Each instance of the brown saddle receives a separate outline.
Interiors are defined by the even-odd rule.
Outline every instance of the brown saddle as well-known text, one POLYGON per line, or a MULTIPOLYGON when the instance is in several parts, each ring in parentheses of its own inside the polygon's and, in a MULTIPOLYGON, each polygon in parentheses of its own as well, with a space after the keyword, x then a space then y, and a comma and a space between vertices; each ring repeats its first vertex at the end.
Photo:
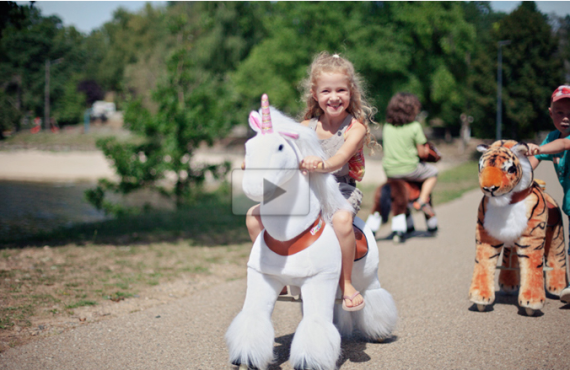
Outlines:
MULTIPOLYGON (((307 230, 295 238, 288 241, 278 241, 265 232, 264 239, 270 250, 282 256, 292 255, 305 249, 315 242, 320 236, 324 228, 324 221, 320 216, 307 230)), ((357 226, 353 225, 353 229, 355 234, 356 243, 355 254, 355 261, 362 259, 368 254, 368 243, 365 235, 357 226)))
POLYGON ((356 240, 355 258, 354 261, 357 261, 363 258, 367 255, 368 251, 368 242, 365 235, 362 230, 360 230, 357 226, 353 225, 353 228, 356 240))

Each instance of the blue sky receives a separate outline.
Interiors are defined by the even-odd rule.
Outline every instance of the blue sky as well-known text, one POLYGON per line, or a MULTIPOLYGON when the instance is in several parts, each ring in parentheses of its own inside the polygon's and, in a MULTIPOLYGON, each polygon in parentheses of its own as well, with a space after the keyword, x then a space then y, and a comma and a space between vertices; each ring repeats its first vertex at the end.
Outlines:
MULTIPOLYGON (((570 1, 536 1, 537 6, 540 11, 547 14, 554 13, 559 16, 564 16, 570 14, 570 1)), ((496 11, 510 12, 520 5, 521 1, 491 1, 491 7, 496 11)))
MULTIPOLYGON (((122 7, 132 12, 138 11, 144 7, 146 1, 36 1, 35 6, 42 10, 42 15, 47 16, 55 14, 60 17, 66 26, 73 25, 80 31, 87 33, 101 26, 112 19, 112 14, 117 8, 122 7)), ((544 13, 548 14, 553 12, 560 16, 564 16, 570 14, 570 1, 537 1, 538 8, 544 13)), ((520 1, 491 1, 492 8, 497 11, 509 12, 516 8, 520 3, 520 1)), ((154 6, 165 5, 166 1, 150 1, 154 6)), ((18 1, 19 4, 25 4, 30 3, 25 1, 18 1)))
MULTIPOLYGON (((135 12, 145 7, 146 1, 36 1, 35 6, 41 10, 43 16, 57 15, 63 22, 65 26, 73 25, 78 30, 85 33, 89 33, 94 29, 98 28, 112 19, 113 12, 120 7, 122 7, 132 12, 135 12)), ((155 6, 161 5, 165 5, 167 1, 148 1, 155 6)), ((29 4, 29 1, 17 1, 18 4, 29 4)))

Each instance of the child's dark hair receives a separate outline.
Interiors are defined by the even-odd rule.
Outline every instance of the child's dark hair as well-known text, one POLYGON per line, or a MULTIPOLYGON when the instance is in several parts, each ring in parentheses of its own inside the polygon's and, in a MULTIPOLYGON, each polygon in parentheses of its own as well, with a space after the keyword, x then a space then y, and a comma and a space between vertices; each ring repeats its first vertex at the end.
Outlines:
POLYGON ((421 108, 421 104, 417 96, 411 93, 403 92, 399 92, 392 97, 388 105, 386 113, 386 122, 393 124, 391 125, 400 126, 415 121, 417 116, 420 112, 421 108))

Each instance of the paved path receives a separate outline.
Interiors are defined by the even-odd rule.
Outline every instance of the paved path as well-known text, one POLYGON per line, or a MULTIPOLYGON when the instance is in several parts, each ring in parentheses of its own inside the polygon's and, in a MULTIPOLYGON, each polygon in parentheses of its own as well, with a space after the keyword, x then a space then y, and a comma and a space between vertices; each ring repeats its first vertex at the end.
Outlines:
MULTIPOLYGON (((393 339, 385 343, 367 343, 357 338, 343 341, 343 354, 340 369, 570 369, 570 305, 563 305, 557 300, 548 299, 542 316, 528 317, 520 313, 513 298, 499 297, 491 311, 482 313, 473 308, 467 297, 474 261, 474 233, 477 207, 481 197, 480 191, 472 191, 462 198, 436 208, 441 227, 440 233, 434 238, 411 237, 404 245, 394 245, 391 241, 380 240, 380 281, 393 295, 399 310, 400 320, 393 339)), ((65 333, 12 349, 0 354, 0 369, 202 369, 229 369, 223 336, 230 322, 240 309, 244 298, 245 279, 229 282, 172 303, 102 322, 87 325, 65 333)), ((276 362, 270 369, 291 369, 287 357, 292 335, 300 319, 299 305, 278 302, 273 317, 276 333, 276 362)), ((559 201, 562 194, 549 163, 542 163, 536 176, 547 181, 547 188, 559 201)), ((388 234, 389 229, 383 228, 381 234, 388 234)), ((425 225, 418 219, 418 229, 425 225)))

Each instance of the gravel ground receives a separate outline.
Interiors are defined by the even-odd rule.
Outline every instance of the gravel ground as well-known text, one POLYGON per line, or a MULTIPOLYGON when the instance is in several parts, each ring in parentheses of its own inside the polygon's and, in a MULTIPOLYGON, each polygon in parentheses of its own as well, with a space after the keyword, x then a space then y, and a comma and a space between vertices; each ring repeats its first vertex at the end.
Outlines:
MULTIPOLYGON (((397 246, 382 238, 390 232, 384 227, 379 234, 380 263, 379 270, 380 282, 393 295, 399 310, 399 324, 392 339, 382 343, 368 343, 357 337, 343 340, 343 357, 338 361, 341 369, 570 369, 570 306, 549 298, 541 314, 534 317, 525 317, 512 297, 498 296, 491 310, 481 313, 467 299, 474 260, 474 236, 477 208, 482 193, 473 191, 454 201, 436 208, 441 230, 435 237, 414 237, 397 246)), ((240 310, 245 294, 245 279, 239 279, 199 291, 193 295, 142 311, 87 325, 0 353, 0 369, 230 369, 223 336, 232 319, 240 310)), ((301 317, 298 303, 277 302, 273 317, 276 334, 275 344, 276 362, 269 369, 291 369, 287 359, 293 333, 301 317)), ((547 189, 557 200, 561 201, 561 191, 550 165, 544 162, 535 175, 547 182, 547 189)), ((418 217, 416 229, 424 229, 424 223, 418 217)))

